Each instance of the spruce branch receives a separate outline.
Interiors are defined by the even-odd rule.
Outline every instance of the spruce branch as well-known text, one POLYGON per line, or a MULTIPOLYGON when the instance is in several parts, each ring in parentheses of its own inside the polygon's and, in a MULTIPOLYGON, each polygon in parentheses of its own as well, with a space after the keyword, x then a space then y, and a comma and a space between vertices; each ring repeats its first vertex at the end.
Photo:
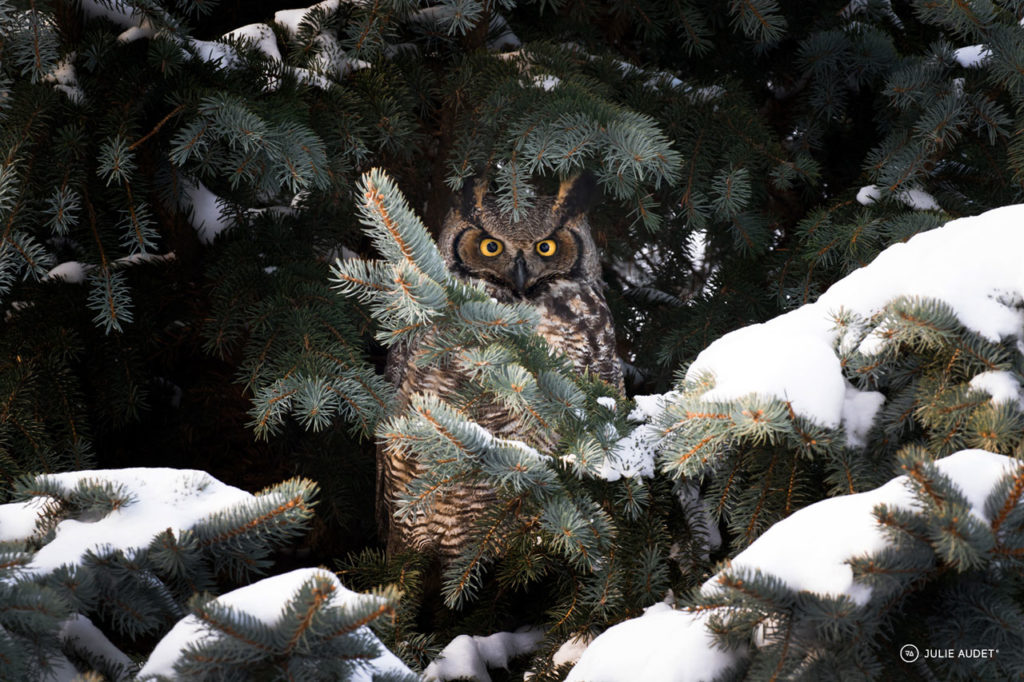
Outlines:
POLYGON ((175 116, 180 113, 185 109, 186 106, 183 102, 173 109, 163 118, 147 133, 128 146, 128 150, 133 150, 143 144, 159 132, 161 128, 165 125, 175 116))

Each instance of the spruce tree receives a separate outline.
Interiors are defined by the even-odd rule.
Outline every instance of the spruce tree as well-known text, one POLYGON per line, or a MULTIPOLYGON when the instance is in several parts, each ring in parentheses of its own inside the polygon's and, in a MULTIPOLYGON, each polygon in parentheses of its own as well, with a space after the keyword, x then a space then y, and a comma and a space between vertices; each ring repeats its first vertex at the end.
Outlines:
MULTIPOLYGON (((444 586, 449 605, 466 607, 439 617, 444 634, 500 626, 500 617, 474 609, 491 595, 540 583, 554 596, 548 643, 629 616, 665 587, 688 588, 702 577, 700 515, 680 511, 674 500, 703 476, 714 519, 726 522, 722 555, 734 554, 791 511, 824 497, 867 489, 888 480, 904 446, 916 443, 938 457, 969 445, 1009 454, 1020 449, 1020 410, 984 399, 970 381, 983 372, 1021 373, 1019 353, 1002 340, 980 337, 935 299, 894 299, 870 319, 836 309, 844 376, 858 391, 887 395, 880 421, 853 455, 844 438, 769 396, 706 405, 709 377, 679 374, 716 337, 808 303, 886 248, 956 217, 1019 201, 1024 165, 1020 128, 1024 47, 1021 3, 843 2, 478 2, 324 2, 305 8, 192 0, 0 0, 0 503, 16 498, 23 475, 144 465, 201 468, 251 491, 297 474, 317 479, 324 493, 310 544, 323 563, 342 559, 361 589, 408 578, 417 558, 381 559, 373 546, 373 440, 392 432, 417 439, 437 481, 449 475, 487 475, 508 498, 525 502, 516 522, 538 519, 542 541, 535 549, 515 523, 444 586), (595 468, 631 430, 632 402, 574 377, 529 334, 529 311, 499 309, 441 273, 429 246, 454 192, 472 175, 486 175, 511 219, 561 177, 587 170, 597 177, 605 199, 594 213, 630 394, 667 392, 660 472, 649 479, 602 480, 595 468), (473 390, 536 413, 562 437, 556 452, 536 454, 482 436, 449 405, 419 405, 473 438, 451 463, 417 414, 390 415, 391 388, 380 374, 384 351, 406 318, 448 326, 454 347, 437 350, 439 362, 470 353, 483 367, 473 390), (402 212, 398 229, 419 239, 414 259, 396 253, 379 229, 363 232, 364 172, 383 167, 372 186, 402 212), (335 292, 344 274, 386 287, 394 267, 423 274, 417 297, 390 308, 350 280, 335 292), (884 326, 894 335, 880 356, 862 353, 861 335, 884 326), (519 314, 520 329, 483 331, 472 324, 519 314), (512 372, 535 392, 518 398, 507 391, 512 372), (681 543, 684 562, 666 561, 674 543, 681 543)), ((439 647, 400 604, 391 627, 410 662, 439 647)), ((38 620, 3 628, 31 634, 41 656, 53 648, 52 625, 71 613, 57 605, 38 620)), ((407 599, 431 601, 423 585, 405 584, 407 599)), ((37 586, 8 599, 52 599, 37 586)), ((117 497, 104 488, 81 508, 117 497)))

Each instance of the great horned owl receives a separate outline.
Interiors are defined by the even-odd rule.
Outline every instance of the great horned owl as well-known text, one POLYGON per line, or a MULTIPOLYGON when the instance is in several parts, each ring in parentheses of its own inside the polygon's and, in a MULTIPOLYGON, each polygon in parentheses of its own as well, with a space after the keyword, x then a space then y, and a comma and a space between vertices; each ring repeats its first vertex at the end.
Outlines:
MULTIPOLYGON (((622 390, 622 374, 616 354, 613 323, 604 296, 598 256, 585 211, 595 188, 591 177, 584 175, 563 182, 556 197, 538 197, 527 215, 514 223, 500 211, 483 182, 467 183, 460 200, 447 215, 438 244, 450 270, 458 277, 479 283, 499 302, 527 302, 537 307, 540 319, 537 331, 553 347, 566 353, 578 371, 587 370, 622 390)), ((377 507, 379 527, 385 532, 389 553, 408 549, 439 552, 442 561, 449 562, 467 545, 474 520, 497 500, 494 491, 481 483, 471 483, 441 494, 429 511, 415 517, 395 518, 395 501, 420 472, 423 463, 383 444, 378 449, 377 507)), ((416 365, 417 346, 392 349, 388 359, 388 374, 398 389, 398 408, 403 411, 413 393, 436 394, 446 399, 455 395, 464 377, 456 366, 416 365)), ((538 441, 539 436, 522 427, 517 417, 497 403, 476 405, 470 417, 494 435, 524 441, 544 450, 553 444, 538 441)))

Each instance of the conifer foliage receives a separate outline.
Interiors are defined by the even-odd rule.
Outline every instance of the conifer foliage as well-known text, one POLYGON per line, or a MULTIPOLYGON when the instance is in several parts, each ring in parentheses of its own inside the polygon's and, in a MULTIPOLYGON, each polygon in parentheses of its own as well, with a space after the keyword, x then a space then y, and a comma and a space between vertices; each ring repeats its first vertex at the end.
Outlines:
POLYGON ((872 679, 910 662, 900 643, 953 654, 940 661, 922 661, 922 668, 953 679, 1003 678, 1021 675, 1021 607, 1017 549, 1021 541, 1021 455, 1024 451, 1024 352, 1019 259, 992 257, 992 244, 1017 245, 1021 207, 1008 207, 948 224, 884 252, 875 262, 833 285, 814 304, 720 338, 699 356, 654 421, 661 434, 659 460, 664 473, 704 481, 708 511, 727 525, 736 556, 688 600, 725 649, 741 653, 735 675, 759 680, 777 674, 827 679, 849 675, 872 679), (836 558, 836 547, 806 545, 807 538, 831 528, 843 538, 840 499, 829 499, 801 510, 803 526, 793 526, 796 511, 818 498, 851 496, 867 490, 882 499, 872 513, 888 538, 884 549, 865 541, 864 524, 851 520, 850 543, 837 553, 851 577, 826 586, 807 576, 837 573, 821 556, 836 558), (764 566, 743 556, 747 544, 760 561, 798 551, 812 568, 788 570, 777 559, 764 566), (766 346, 775 348, 776 367, 758 369, 749 359, 766 346), (898 473, 914 493, 900 496, 898 480, 881 485, 898 473), (951 284, 948 275, 952 263, 962 268, 951 284), (1007 464, 1001 477, 985 469, 1007 464), (779 352, 780 342, 797 350, 779 352))
POLYGON ((1020 600, 1020 568, 1022 467, 1019 460, 981 450, 963 450, 941 459, 921 447, 909 446, 899 454, 901 475, 872 491, 820 501, 779 522, 694 591, 685 609, 653 609, 642 617, 614 627, 594 641, 567 679, 571 682, 599 679, 630 680, 638 669, 644 679, 770 679, 775 676, 805 679, 891 679, 896 672, 912 679, 1012 679, 1022 672, 1022 610, 1020 600), (786 559, 799 554, 799 563, 786 559))
MULTIPOLYGON (((557 679, 545 656, 568 635, 590 633, 702 578, 710 560, 734 555, 783 518, 820 499, 871 489, 907 468, 930 482, 927 460, 970 447, 1019 456, 1024 413, 1004 388, 1024 383, 1019 333, 984 333, 944 297, 901 290, 869 307, 831 306, 826 346, 834 395, 877 410, 864 423, 819 414, 772 392, 723 393, 724 376, 687 368, 720 336, 808 304, 886 249, 957 218, 1020 201, 1024 184, 1024 4, 1018 2, 597 1, 327 0, 308 7, 210 0, 0 0, 0 503, 46 497, 39 532, 14 538, 0 564, 18 577, 0 581, 0 651, 24 670, 70 648, 55 630, 88 615, 119 640, 155 636, 180 617, 192 593, 216 593, 269 567, 270 549, 291 536, 284 528, 222 542, 206 522, 86 556, 74 568, 29 575, 60 520, 84 522, 144 503, 111 479, 62 489, 47 474, 144 466, 200 468, 251 491, 295 476, 316 478, 323 492, 310 544, 320 562, 339 561, 359 590, 393 581, 406 593, 380 631, 408 662, 423 665, 451 633, 494 629, 519 594, 552 606, 532 622, 548 625, 536 672, 557 679), (592 215, 630 394, 663 394, 657 414, 570 369, 532 333, 533 310, 498 303, 450 278, 432 243, 454 192, 469 178, 484 175, 511 220, 564 177, 583 171, 596 176, 604 199, 592 215), (432 465, 403 505, 414 514, 437 487, 461 479, 486 480, 504 502, 480 523, 477 541, 443 579, 443 605, 433 603, 422 557, 382 557, 376 548, 372 498, 373 447, 390 440, 432 465), (423 336, 431 328, 434 361, 474 368, 457 405, 421 396, 402 414, 380 369, 386 348, 423 336), (497 401, 552 438, 549 452, 481 431, 464 409, 475 400, 497 401), (641 444, 658 448, 657 472, 606 481, 617 456, 641 444), (139 618, 106 598, 121 583, 139 618), (725 533, 720 549, 704 546, 717 529, 706 526, 703 508, 725 533)), ((966 527, 970 542, 956 545, 928 520, 947 511, 922 498, 926 511, 907 526, 932 535, 905 556, 967 581, 949 593, 963 600, 980 571, 991 578, 1006 541, 966 527)), ((786 348, 764 346, 742 356, 785 367, 786 348)), ((256 502, 216 526, 262 519, 256 502)), ((1002 307, 1019 313, 1021 302, 1009 294, 1002 307)), ((117 662, 79 665, 116 672, 117 662)), ((938 477, 928 486, 956 498, 938 477)))
POLYGON ((868 431, 851 441, 846 430, 829 428, 799 412, 786 400, 752 393, 737 400, 705 400, 704 395, 715 388, 713 374, 691 377, 679 386, 679 398, 668 407, 658 422, 667 434, 660 454, 666 470, 676 476, 711 479, 710 500, 742 545, 755 539, 763 530, 826 489, 830 495, 859 492, 881 484, 895 472, 896 452, 907 442, 922 442, 937 457, 965 448, 979 448, 1006 455, 1019 451, 1024 435, 1024 411, 1017 400, 996 401, 975 379, 990 372, 1018 385, 1024 384, 1024 359, 1013 336, 996 343, 963 326, 949 304, 932 299, 897 297, 867 320, 846 310, 835 314, 837 356, 844 380, 881 406, 868 431), (868 348, 865 339, 874 332, 882 335, 881 347, 868 348))
POLYGON ((1020 298, 1015 259, 986 258, 991 243, 1017 239, 1016 207, 952 223, 913 239, 833 287, 815 303, 756 328, 748 328, 723 337, 699 356, 656 421, 663 434, 660 457, 664 470, 673 475, 710 481, 708 499, 716 517, 725 520, 740 547, 756 538, 768 526, 821 495, 844 495, 876 487, 897 473, 898 453, 909 443, 919 444, 938 458, 969 447, 1004 454, 1020 453, 1024 439, 1024 404, 1018 394, 1024 382, 1024 354, 1021 350, 1020 298), (755 357, 759 346, 779 349, 781 340, 799 351, 776 355, 776 366, 766 372, 722 352, 726 347, 737 356, 755 357), (962 280, 946 290, 948 266, 964 258, 962 280), (901 295, 901 287, 934 295, 901 295))
POLYGON ((104 656, 91 636, 80 648, 61 630, 66 620, 83 617, 105 629, 113 639, 130 642, 161 633, 186 613, 186 606, 197 592, 219 591, 221 585, 248 581, 270 568, 270 554, 308 527, 316 486, 310 480, 292 479, 254 495, 227 486, 197 470, 127 469, 37 476, 20 481, 13 494, 17 501, 0 506, 0 592, 2 679, 40 679, 61 669, 69 655, 115 679, 125 679, 132 661, 110 644, 119 657, 104 656))

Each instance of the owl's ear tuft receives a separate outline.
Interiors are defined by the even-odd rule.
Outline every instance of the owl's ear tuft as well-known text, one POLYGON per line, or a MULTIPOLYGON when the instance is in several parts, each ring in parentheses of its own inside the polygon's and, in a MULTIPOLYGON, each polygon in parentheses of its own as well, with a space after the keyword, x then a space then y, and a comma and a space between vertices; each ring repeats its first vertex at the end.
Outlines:
POLYGON ((456 207, 462 216, 468 218, 481 210, 483 199, 489 187, 489 181, 487 177, 482 174, 478 173, 467 178, 464 182, 461 191, 458 196, 458 201, 456 207))
POLYGON ((571 218, 586 213, 591 207, 599 194, 596 177, 588 171, 584 171, 578 175, 562 180, 554 207, 555 212, 560 213, 566 218, 571 218))

